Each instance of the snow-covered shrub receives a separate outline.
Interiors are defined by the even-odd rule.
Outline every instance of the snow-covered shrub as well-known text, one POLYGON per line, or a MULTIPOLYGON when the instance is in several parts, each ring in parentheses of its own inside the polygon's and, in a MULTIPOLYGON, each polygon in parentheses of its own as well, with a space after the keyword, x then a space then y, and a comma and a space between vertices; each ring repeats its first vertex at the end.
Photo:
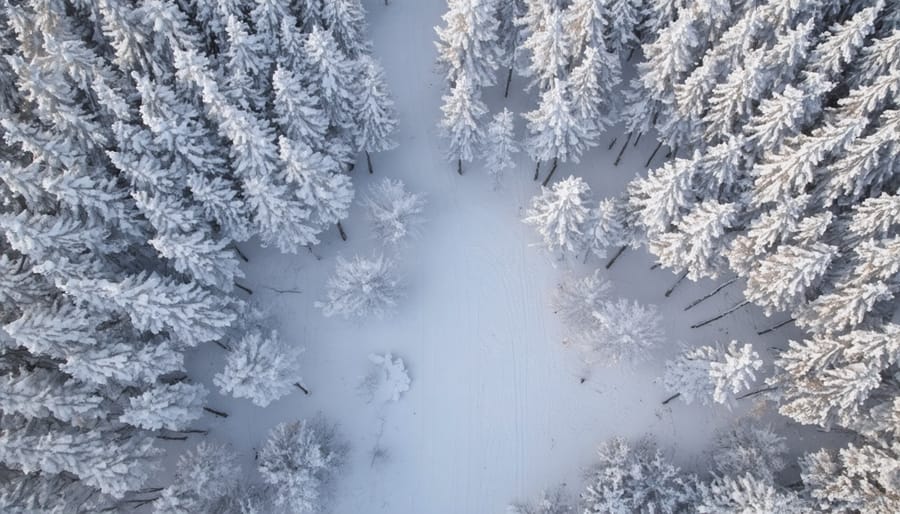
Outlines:
POLYGON ((257 464, 264 481, 274 489, 276 505, 296 513, 321 511, 324 507, 328 496, 328 487, 343 464, 346 451, 345 445, 337 439, 336 428, 320 420, 310 422, 303 420, 294 422, 282 423, 273 428, 267 440, 259 452, 257 464))
POLYGON ((403 286, 395 274, 395 265, 393 260, 382 255, 376 255, 371 258, 356 256, 350 260, 338 257, 334 273, 327 281, 326 299, 315 303, 326 317, 340 315, 345 318, 374 316, 381 317, 393 310, 403 293, 403 286))
POLYGON ((214 376, 213 382, 223 394, 230 394, 237 398, 247 398, 257 405, 264 407, 291 392, 301 380, 299 372, 300 357, 304 349, 289 346, 278 337, 277 331, 273 330, 267 332, 257 329, 244 334, 229 351, 224 369, 214 376))
POLYGON ((610 283, 601 276, 600 270, 596 270, 592 273, 579 278, 569 273, 558 287, 553 298, 553 305, 556 313, 560 315, 566 327, 573 335, 578 340, 589 337, 595 327, 597 320, 595 313, 603 309, 609 300, 612 287, 610 283))
POLYGON ((570 500, 566 498, 564 489, 560 487, 551 492, 544 491, 536 501, 524 503, 515 503, 507 507, 507 514, 574 514, 576 511, 570 500))
POLYGON ((397 244, 410 237, 415 236, 419 226, 423 221, 423 215, 425 201, 422 195, 413 193, 407 191, 402 181, 386 178, 372 186, 363 202, 367 216, 372 226, 374 234, 378 241, 390 244, 397 244))
POLYGON ((382 402, 398 402, 401 395, 409 390, 411 381, 408 371, 403 360, 399 357, 394 357, 391 353, 381 354, 370 354, 368 358, 371 364, 369 371, 360 384, 359 389, 368 402, 378 400, 382 402))

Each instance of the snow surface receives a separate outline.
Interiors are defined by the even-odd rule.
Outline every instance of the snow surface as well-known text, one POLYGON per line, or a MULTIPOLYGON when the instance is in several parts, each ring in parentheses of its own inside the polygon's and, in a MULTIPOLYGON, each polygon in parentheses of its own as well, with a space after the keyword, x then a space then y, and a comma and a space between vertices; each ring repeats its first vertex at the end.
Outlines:
MULTIPOLYGON (((532 181, 533 163, 519 153, 517 169, 508 170, 497 192, 480 164, 467 164, 463 178, 443 156, 444 143, 436 130, 443 83, 435 68, 434 30, 446 5, 443 0, 392 0, 386 8, 381 0, 367 0, 374 54, 382 61, 398 109, 400 148, 373 156, 375 175, 367 175, 364 156, 352 174, 358 194, 383 177, 401 178, 411 192, 426 192, 428 200, 421 237, 395 251, 408 290, 396 314, 383 320, 350 321, 324 318, 313 302, 324 298, 324 286, 338 256, 367 255, 381 244, 374 239, 358 201, 344 226, 350 239, 344 243, 333 229, 311 253, 284 256, 276 250, 243 245, 250 259, 244 283, 255 291, 251 298, 270 311, 284 339, 305 347, 302 372, 309 397, 299 391, 265 408, 211 394, 207 405, 230 412, 227 420, 208 416, 196 424, 210 428, 210 439, 228 442, 237 450, 249 478, 258 479, 253 456, 276 423, 322 414, 336 423, 350 445, 348 464, 335 483, 333 513, 454 514, 502 513, 509 501, 532 498, 564 481, 573 496, 582 490, 581 472, 592 463, 596 445, 614 435, 635 438, 651 433, 677 464, 703 473, 712 432, 754 405, 747 399, 734 410, 661 402, 667 395, 658 378, 682 341, 693 346, 734 339, 752 343, 770 366, 773 346, 784 346, 786 336, 799 337, 799 331, 788 326, 762 338, 755 333, 787 317, 765 318, 758 309, 747 307, 719 322, 694 331, 688 327, 741 301, 740 285, 734 283, 713 299, 685 313, 685 305, 715 288, 715 282, 682 283, 668 299, 662 295, 678 278, 666 270, 649 270, 653 262, 645 252, 627 251, 605 275, 614 284, 614 295, 659 305, 670 342, 647 363, 631 368, 584 368, 575 349, 565 347, 564 332, 550 306, 551 294, 566 268, 537 246, 537 232, 520 221, 539 184, 532 181), (371 353, 400 356, 414 380, 397 403, 366 402, 357 389, 368 371, 371 353), (384 448, 385 456, 372 457, 374 447, 384 448)), ((603 147, 588 154, 579 166, 561 163, 555 178, 580 173, 591 185, 596 199, 620 192, 653 150, 656 142, 646 135, 617 168, 612 166, 617 151, 603 147)), ((208 384, 224 362, 224 351, 208 344, 189 356, 190 375, 208 384)), ((795 453, 822 443, 823 434, 791 424, 785 418, 766 416, 788 438, 795 453)), ((520 113, 534 101, 521 93, 521 79, 515 77, 508 106, 520 113)), ((487 91, 486 100, 493 113, 504 106, 501 85, 487 91)), ((516 116, 517 135, 523 135, 525 121, 516 116)), ((592 257, 581 272, 603 264, 592 257)))

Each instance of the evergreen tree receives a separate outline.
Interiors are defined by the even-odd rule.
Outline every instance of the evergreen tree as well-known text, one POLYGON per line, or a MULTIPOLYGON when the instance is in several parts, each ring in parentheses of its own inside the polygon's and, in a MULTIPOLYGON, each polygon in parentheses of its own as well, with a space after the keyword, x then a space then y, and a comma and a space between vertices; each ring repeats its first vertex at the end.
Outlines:
POLYGON ((271 432, 268 439, 260 450, 257 464, 264 481, 274 489, 276 505, 298 513, 319 511, 323 506, 326 486, 332 479, 343 463, 346 449, 338 439, 334 428, 321 421, 310 422, 304 421, 278 424, 271 432))
POLYGON ((488 111, 480 97, 480 90, 472 84, 467 74, 461 74, 452 87, 449 94, 442 97, 443 103, 442 108, 443 116, 439 126, 444 137, 448 139, 448 159, 457 160, 457 172, 462 176, 462 161, 471 161, 477 150, 481 145, 484 137, 484 128, 481 120, 488 111))
POLYGON ((449 0, 447 12, 442 16, 445 26, 435 28, 437 35, 438 61, 446 76, 451 89, 455 89, 463 76, 467 79, 475 89, 495 84, 496 73, 502 57, 498 40, 498 21, 495 15, 496 2, 492 0, 449 0))
POLYGON ((150 430, 158 430, 162 428, 176 431, 188 428, 189 424, 201 416, 203 403, 207 395, 207 390, 203 385, 180 382, 175 384, 161 384, 141 394, 130 399, 130 404, 120 417, 120 421, 150 430))
POLYGON ((502 173, 505 169, 514 167, 513 154, 518 153, 520 149, 514 135, 514 121, 513 114, 505 107, 504 110, 497 113, 487 128, 482 153, 486 169, 493 178, 495 186, 499 185, 502 173))
POLYGON ((590 211, 586 204, 589 202, 590 188, 580 177, 571 176, 555 184, 550 188, 542 187, 542 194, 532 200, 532 204, 523 221, 528 224, 534 225, 542 237, 544 245, 553 252, 557 251, 578 253, 583 249, 589 220, 590 211))
POLYGON ((372 258, 356 256, 350 261, 338 256, 334 274, 327 281, 326 299, 315 303, 327 318, 339 314, 345 318, 374 316, 381 317, 390 312, 396 307, 398 299, 403 293, 403 286, 395 276, 395 263, 382 255, 377 255, 372 258))
POLYGON ((173 483, 164 489, 160 496, 154 503, 154 512, 185 514, 212 509, 217 501, 231 493, 238 484, 240 472, 233 450, 223 445, 202 441, 195 448, 182 454, 177 461, 173 483))
POLYGON ((713 401, 730 407, 736 394, 748 388, 755 379, 755 372, 762 366, 762 362, 749 344, 741 346, 733 340, 725 349, 720 346, 702 346, 685 350, 674 360, 666 362, 666 372, 664 378, 665 387, 671 392, 677 394, 688 404, 692 403, 695 399, 704 404, 708 404, 713 401))
POLYGON ((364 56, 359 59, 362 66, 361 94, 357 100, 355 112, 357 117, 356 146, 365 152, 370 174, 373 170, 369 153, 385 151, 395 148, 397 144, 393 137, 397 124, 396 116, 393 110, 393 102, 388 95, 381 67, 374 59, 368 56, 364 56))
POLYGON ((257 405, 263 407, 291 392, 300 381, 299 368, 301 349, 291 348, 282 341, 275 329, 267 333, 260 330, 252 330, 241 337, 229 352, 224 369, 215 376, 213 382, 224 393, 230 394, 237 398, 247 398, 257 405))
POLYGON ((425 202, 423 195, 418 194, 407 191, 402 181, 385 178, 370 188, 370 192, 363 202, 375 236, 378 240, 388 244, 397 244, 407 238, 415 235, 420 225, 423 221, 422 214, 424 210, 425 202))

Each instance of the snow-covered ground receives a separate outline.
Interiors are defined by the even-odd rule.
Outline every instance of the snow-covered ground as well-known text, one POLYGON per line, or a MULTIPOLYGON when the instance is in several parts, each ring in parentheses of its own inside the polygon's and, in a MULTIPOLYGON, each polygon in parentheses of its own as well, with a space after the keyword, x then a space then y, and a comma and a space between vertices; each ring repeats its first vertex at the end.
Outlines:
MULTIPOLYGON (((693 345, 736 339, 753 344, 771 362, 770 346, 781 345, 793 329, 786 327, 764 339, 755 332, 785 318, 766 319, 757 309, 746 307, 722 321, 693 331, 689 326, 741 301, 739 284, 732 285, 714 299, 685 314, 684 305, 716 287, 714 282, 684 283, 667 299, 662 295, 678 278, 666 270, 652 270, 648 254, 629 250, 606 274, 618 295, 660 305, 669 341, 649 362, 630 368, 584 368, 576 352, 564 343, 565 335, 548 302, 565 268, 537 246, 536 232, 519 221, 539 186, 531 180, 534 164, 520 154, 518 169, 508 172, 501 190, 492 190, 489 178, 477 164, 470 164, 461 178, 444 158, 437 129, 442 81, 435 71, 434 30, 446 5, 443 0, 392 0, 386 8, 381 0, 366 1, 376 55, 384 65, 400 117, 399 149, 374 157, 375 176, 367 175, 364 159, 352 174, 359 193, 380 177, 402 178, 409 190, 427 194, 426 222, 420 238, 394 252, 407 285, 407 295, 393 317, 358 322, 324 318, 313 303, 320 299, 337 255, 370 254, 383 248, 373 237, 358 205, 344 224, 350 239, 343 243, 334 229, 311 254, 283 255, 273 249, 243 248, 250 258, 245 283, 254 290, 253 299, 271 312, 284 338, 305 348, 303 374, 311 395, 294 394, 265 408, 213 395, 208 404, 230 412, 228 419, 206 418, 211 438, 233 444, 251 476, 255 450, 276 423, 320 414, 337 423, 351 446, 349 461, 334 490, 333 513, 454 514, 501 513, 508 501, 526 498, 564 481, 573 493, 581 489, 580 470, 591 464, 595 445, 614 434, 634 438, 651 433, 678 464, 703 472, 704 451, 714 430, 753 406, 751 399, 734 411, 685 405, 677 401, 661 406, 666 393, 656 379, 681 342, 693 345), (368 355, 389 353, 404 360, 413 382, 397 402, 378 403, 359 388, 371 365, 368 355), (386 451, 373 459, 375 447, 386 451)), ((579 173, 589 181, 597 197, 619 193, 653 149, 656 142, 645 136, 617 168, 612 165, 616 152, 601 147, 577 166, 562 163, 556 177, 579 173)), ((212 344, 190 356, 191 375, 208 382, 221 365, 224 353, 212 344)), ((804 449, 801 430, 774 416, 771 422, 790 438, 794 453, 804 449)), ((519 112, 529 102, 514 85, 509 107, 519 112)), ((500 87, 488 93, 488 105, 495 111, 504 105, 500 87)), ((584 270, 601 264, 592 258, 584 270)), ((521 135, 525 124, 518 118, 517 129, 521 135)))

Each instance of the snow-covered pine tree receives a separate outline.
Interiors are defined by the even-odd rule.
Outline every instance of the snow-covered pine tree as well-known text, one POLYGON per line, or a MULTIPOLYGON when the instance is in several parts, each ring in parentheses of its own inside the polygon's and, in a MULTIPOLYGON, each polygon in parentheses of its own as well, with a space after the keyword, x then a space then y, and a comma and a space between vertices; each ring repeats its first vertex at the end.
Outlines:
POLYGON ((359 58, 362 69, 360 89, 361 93, 356 102, 356 146, 365 153, 369 172, 373 172, 372 163, 370 153, 389 150, 396 147, 397 143, 393 138, 397 124, 396 116, 393 110, 393 102, 389 96, 381 67, 372 57, 366 55, 359 58))
POLYGON ((535 83, 543 90, 553 86, 555 82, 564 78, 569 65, 572 52, 570 37, 567 28, 565 12, 558 6, 549 7, 556 3, 548 0, 546 11, 539 27, 531 31, 523 43, 523 47, 529 51, 530 58, 529 71, 535 83))
POLYGON ((543 161, 552 161, 551 169, 543 182, 544 187, 548 184, 561 160, 564 163, 570 161, 578 163, 590 140, 590 127, 584 125, 568 91, 569 86, 566 81, 554 79, 542 94, 538 109, 522 114, 528 122, 529 135, 525 144, 532 159, 539 163, 543 161))
POLYGON ((675 512, 692 504, 694 500, 693 478, 682 474, 678 468, 668 462, 650 440, 643 440, 633 445, 620 438, 613 438, 603 443, 598 449, 599 462, 589 471, 587 487, 581 495, 584 514, 611 512, 675 512))
POLYGON ((751 474, 764 480, 772 480, 786 465, 785 458, 788 448, 784 438, 765 426, 758 426, 746 420, 742 420, 720 430, 716 434, 713 453, 713 463, 717 475, 735 477, 751 474))
POLYGON ((801 514, 810 511, 810 507, 796 492, 775 486, 770 480, 749 474, 743 475, 727 475, 716 478, 708 483, 701 483, 699 487, 699 497, 697 502, 694 506, 696 512, 705 514, 749 512, 781 512, 789 514, 801 514))
POLYGON ((601 363, 607 365, 622 363, 630 364, 645 360, 657 346, 665 340, 661 317, 655 305, 643 305, 636 301, 630 301, 624 298, 607 301, 601 308, 593 312, 593 328, 584 339, 582 347, 587 364, 601 363))
POLYGON ((689 404, 696 400, 705 405, 715 402, 731 407, 737 394, 748 389, 756 379, 755 373, 762 366, 762 362, 750 344, 741 345, 736 341, 731 341, 725 348, 718 344, 714 346, 702 346, 684 350, 673 360, 667 362, 665 375, 663 379, 666 389, 689 404))
POLYGON ((371 186, 369 193, 363 202, 376 239, 387 244, 397 244, 410 237, 415 236, 423 220, 425 201, 423 195, 407 191, 402 181, 386 178, 371 186))
POLYGON ((130 399, 130 404, 119 418, 123 422, 149 430, 167 429, 175 431, 187 429, 191 422, 201 417, 203 404, 208 393, 204 385, 180 382, 173 384, 159 384, 141 394, 130 399))
POLYGON ((321 18, 324 26, 330 30, 342 51, 352 59, 369 54, 371 45, 366 36, 365 10, 359 0, 330 0, 322 3, 321 18))
POLYGON ((177 461, 173 483, 164 489, 157 500, 153 502, 154 512, 162 514, 187 514, 203 511, 213 510, 214 506, 223 498, 230 494, 238 484, 240 469, 233 450, 223 445, 202 441, 194 448, 181 455, 177 461))
POLYGON ((571 176, 549 187, 542 187, 542 194, 532 199, 532 204, 523 220, 527 224, 535 226, 545 245, 551 252, 580 253, 584 247, 590 214, 590 210, 587 204, 590 202, 590 187, 579 177, 571 176))
POLYGON ((496 73, 502 59, 501 47, 498 41, 498 20, 495 15, 497 6, 496 0, 448 0, 448 10, 442 17, 445 26, 435 28, 438 38, 436 44, 438 51, 438 61, 446 77, 451 89, 455 88, 464 75, 475 89, 493 85, 496 80, 496 73))
POLYGON ((259 406, 264 407, 293 391, 301 381, 299 366, 302 349, 289 347, 279 336, 277 331, 272 330, 267 333, 259 329, 255 329, 246 333, 234 344, 229 349, 224 369, 215 376, 213 381, 222 393, 230 394, 237 398, 246 398, 259 406))
POLYGON ((502 174, 505 169, 514 167, 513 154, 518 153, 520 149, 514 133, 514 115, 505 108, 494 116, 487 128, 482 153, 482 157, 485 162, 485 167, 493 179, 495 187, 499 187, 502 174))
POLYGON ((321 420, 310 422, 304 420, 295 422, 282 423, 273 428, 266 442, 260 449, 257 464, 259 471, 265 482, 274 489, 275 501, 276 505, 297 513, 320 511, 324 507, 327 497, 325 489, 342 465, 345 457, 346 447, 338 438, 335 428, 321 420))
POLYGON ((376 255, 371 258, 356 256, 350 261, 338 256, 334 273, 328 280, 325 300, 316 303, 326 317, 340 315, 345 318, 374 316, 381 317, 393 311, 403 293, 403 287, 399 279, 395 276, 394 261, 382 255, 376 255))
POLYGON ((612 286, 600 274, 600 270, 596 270, 592 273, 581 277, 569 276, 558 286, 553 299, 553 305, 556 313, 560 315, 566 327, 572 334, 574 338, 580 341, 591 337, 596 321, 594 314, 604 308, 609 299, 612 286))
POLYGON ((443 116, 439 126, 444 136, 448 141, 448 159, 457 161, 457 173, 462 175, 462 161, 471 161, 482 144, 485 130, 481 119, 489 112, 481 99, 480 89, 473 84, 466 73, 462 73, 457 78, 449 93, 442 97, 443 103, 442 108, 443 116))

